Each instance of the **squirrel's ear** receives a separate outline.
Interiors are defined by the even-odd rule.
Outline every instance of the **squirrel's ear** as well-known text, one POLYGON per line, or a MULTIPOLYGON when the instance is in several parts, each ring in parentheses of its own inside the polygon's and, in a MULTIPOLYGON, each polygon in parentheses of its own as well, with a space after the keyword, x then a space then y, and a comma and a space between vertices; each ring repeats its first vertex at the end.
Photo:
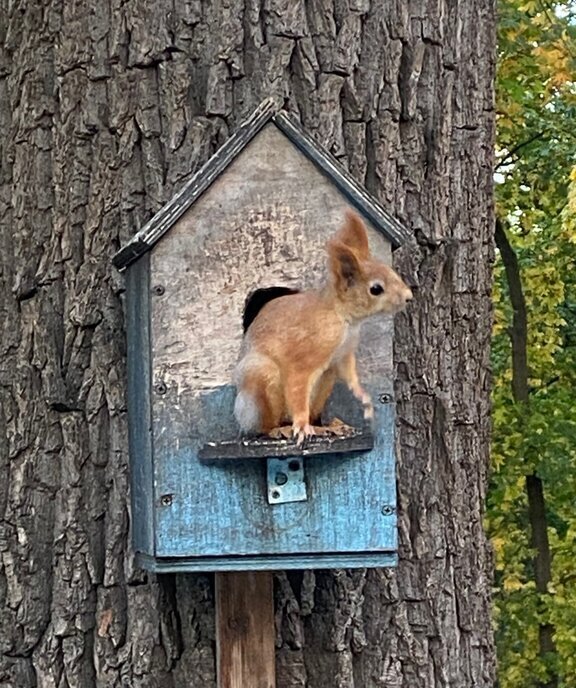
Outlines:
POLYGON ((347 210, 345 224, 336 235, 335 239, 343 244, 353 249, 361 260, 369 259, 370 253, 367 233, 364 223, 358 214, 351 210, 347 210))
POLYGON ((340 242, 333 239, 328 244, 329 268, 334 279, 337 290, 344 291, 363 279, 363 273, 358 256, 355 251, 348 246, 340 242))

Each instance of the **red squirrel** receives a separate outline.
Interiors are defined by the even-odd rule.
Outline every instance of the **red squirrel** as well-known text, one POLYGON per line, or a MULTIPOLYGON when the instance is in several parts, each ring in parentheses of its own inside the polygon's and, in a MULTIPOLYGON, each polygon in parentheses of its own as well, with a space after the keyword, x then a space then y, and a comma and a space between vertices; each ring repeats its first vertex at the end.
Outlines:
POLYGON ((290 422, 298 446, 315 433, 311 420, 315 422, 319 418, 336 381, 341 379, 363 406, 365 418, 370 419, 373 414, 371 399, 361 386, 357 375, 355 352, 358 344, 360 325, 363 320, 377 313, 393 313, 403 308, 412 297, 411 290, 394 270, 371 256, 365 224, 355 212, 347 211, 344 225, 327 243, 329 281, 318 290, 300 292, 282 287, 260 290, 247 300, 244 315, 245 335, 235 377, 237 392, 234 409, 235 417, 243 433, 267 434, 285 422, 290 422))

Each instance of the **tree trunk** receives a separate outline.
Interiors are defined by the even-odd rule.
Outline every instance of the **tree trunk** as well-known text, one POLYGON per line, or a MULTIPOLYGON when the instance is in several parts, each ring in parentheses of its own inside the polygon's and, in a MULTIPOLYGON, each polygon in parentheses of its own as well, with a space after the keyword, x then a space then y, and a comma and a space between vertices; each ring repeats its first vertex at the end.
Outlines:
POLYGON ((0 0, 0 636, 0 684, 8 688, 179 687, 209 688, 215 685, 213 581, 210 575, 151 576, 135 568, 130 554, 122 278, 110 265, 113 254, 207 158, 262 98, 273 94, 396 215, 414 230, 415 241, 397 255, 397 267, 414 287, 416 300, 396 322, 400 565, 397 570, 282 573, 276 577, 278 688, 351 688, 492 687, 494 663, 490 616, 491 557, 482 528, 489 445, 489 349, 491 314, 494 0, 308 0, 185 0, 172 4, 150 0, 95 2, 0 0))

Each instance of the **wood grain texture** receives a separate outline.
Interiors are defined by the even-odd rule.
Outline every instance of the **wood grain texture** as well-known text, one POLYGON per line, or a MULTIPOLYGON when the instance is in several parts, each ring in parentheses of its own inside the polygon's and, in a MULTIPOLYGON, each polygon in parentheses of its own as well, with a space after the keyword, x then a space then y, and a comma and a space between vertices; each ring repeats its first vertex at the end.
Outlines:
MULTIPOLYGON (((153 379, 164 382, 171 394, 164 399, 172 406, 175 396, 181 404, 186 396, 228 384, 232 379, 242 340, 241 316, 246 296, 256 288, 279 285, 300 288, 319 287, 326 278, 327 266, 326 242, 343 224, 347 201, 341 192, 271 123, 257 136, 151 251, 151 281, 166 289, 161 297, 152 300, 153 379)), ((392 385, 391 317, 383 316, 363 323, 359 373, 361 377, 388 378, 392 385)), ((390 262, 390 245, 380 234, 369 227, 372 254, 385 262, 390 262)), ((156 407, 162 409, 162 399, 156 407)))
POLYGON ((135 459, 130 466, 132 473, 131 492, 132 544, 136 551, 154 552, 154 513, 151 507, 154 497, 154 477, 151 423, 152 415, 151 353, 150 348, 150 280, 148 256, 144 256, 127 276, 126 284, 127 296, 126 302, 127 358, 128 429, 130 450, 135 459))
POLYGON ((489 445, 489 363, 492 214, 493 87, 495 29, 494 0, 337 0, 212 1, 184 0, 169 7, 155 0, 0 2, 0 473, 0 683, 7 688, 159 688, 215 686, 213 586, 203 575, 146 575, 134 567, 129 541, 123 280, 111 266, 111 258, 216 149, 262 99, 271 96, 287 104, 289 111, 413 232, 414 242, 395 253, 396 266, 413 287, 416 301, 396 321, 395 370, 398 406, 399 570, 277 573, 276 604, 278 688, 492 688, 495 679, 489 603, 491 556, 482 528, 489 445))
POLYGON ((273 577, 272 572, 231 572, 215 574, 215 582, 217 643, 217 666, 218 688, 275 688, 275 637, 274 614, 273 577))

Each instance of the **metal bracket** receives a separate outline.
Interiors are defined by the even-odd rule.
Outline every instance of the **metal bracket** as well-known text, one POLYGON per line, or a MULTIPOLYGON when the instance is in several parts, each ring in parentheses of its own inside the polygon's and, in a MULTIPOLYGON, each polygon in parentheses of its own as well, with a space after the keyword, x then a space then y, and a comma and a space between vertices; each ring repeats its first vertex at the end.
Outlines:
POLYGON ((307 501, 307 495, 304 471, 304 460, 302 456, 297 457, 277 458, 271 458, 267 459, 267 480, 268 500, 269 504, 277 504, 303 501, 307 501))

